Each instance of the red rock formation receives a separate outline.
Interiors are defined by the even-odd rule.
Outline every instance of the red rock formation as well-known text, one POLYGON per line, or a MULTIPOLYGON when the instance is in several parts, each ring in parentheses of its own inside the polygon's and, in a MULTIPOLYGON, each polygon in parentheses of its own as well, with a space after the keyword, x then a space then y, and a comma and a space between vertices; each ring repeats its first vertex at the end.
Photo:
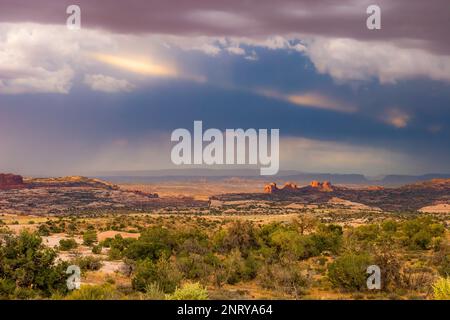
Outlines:
POLYGON ((330 182, 328 181, 326 181, 320 182, 315 180, 310 183, 310 187, 311 187, 320 191, 326 192, 330 192, 334 190, 330 182))
POLYGON ((287 182, 282 189, 284 191, 288 191, 292 192, 293 191, 297 191, 299 189, 297 185, 296 184, 291 182, 287 182))
POLYGON ((325 191, 333 191, 333 189, 331 183, 328 181, 324 181, 322 184, 322 190, 325 191))
POLYGON ((323 192, 330 192, 334 191, 332 184, 328 181, 321 182, 317 181, 311 181, 308 187, 299 188, 295 183, 290 182, 284 183, 286 184, 282 188, 278 188, 276 184, 277 183, 271 183, 267 185, 265 185, 264 190, 265 193, 284 192, 295 192, 303 190, 311 189, 323 192))
POLYGON ((11 189, 24 188, 25 186, 22 176, 18 175, 10 174, 0 174, 0 189, 11 189))
POLYGON ((264 192, 267 193, 273 193, 279 190, 276 184, 277 183, 271 183, 269 184, 264 186, 264 192))
POLYGON ((320 182, 315 180, 314 180, 310 182, 310 186, 314 188, 316 188, 320 187, 320 182))

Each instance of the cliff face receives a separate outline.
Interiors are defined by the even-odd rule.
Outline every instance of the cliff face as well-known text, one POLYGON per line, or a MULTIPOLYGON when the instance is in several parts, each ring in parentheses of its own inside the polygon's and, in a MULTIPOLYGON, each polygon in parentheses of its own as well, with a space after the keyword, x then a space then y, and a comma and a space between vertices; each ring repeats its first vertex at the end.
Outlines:
POLYGON ((18 175, 10 174, 0 174, 0 189, 4 190, 9 189, 15 189, 24 188, 25 186, 22 176, 18 175))
POLYGON ((279 189, 276 184, 276 183, 273 182, 273 183, 268 184, 264 186, 264 193, 269 193, 269 194, 273 193, 277 191, 279 191, 279 189))
POLYGON ((312 181, 309 186, 320 191, 329 192, 333 191, 334 190, 330 182, 328 181, 318 182, 320 181, 312 181))

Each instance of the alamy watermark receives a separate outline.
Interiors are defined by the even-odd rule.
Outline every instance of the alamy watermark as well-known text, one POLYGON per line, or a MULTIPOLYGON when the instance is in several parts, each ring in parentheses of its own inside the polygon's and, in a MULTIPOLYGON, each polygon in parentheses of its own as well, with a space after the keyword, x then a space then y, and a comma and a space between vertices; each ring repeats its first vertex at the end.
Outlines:
POLYGON ((66 13, 69 15, 66 21, 66 25, 69 30, 77 30, 81 29, 81 10, 80 6, 76 5, 69 5, 66 10, 66 13))
MULTIPOLYGON (((66 25, 69 30, 77 30, 81 29, 81 9, 79 5, 73 4, 66 7, 66 14, 69 15, 66 21, 66 25)), ((381 7, 375 4, 367 6, 366 13, 369 15, 366 21, 366 27, 370 30, 381 30, 381 7)))
POLYGON ((368 265, 366 272, 369 276, 366 281, 367 287, 370 290, 377 290, 381 289, 381 270, 379 266, 375 265, 370 265, 369 267, 368 265))
POLYGON ((380 30, 381 28, 381 8, 377 5, 371 5, 367 7, 366 12, 369 16, 366 21, 366 25, 369 30, 380 30))
POLYGON ((176 165, 200 165, 204 164, 209 165, 221 165, 225 164, 230 165, 236 164, 241 165, 247 164, 252 165, 260 165, 260 175, 274 175, 278 173, 279 169, 279 129, 261 129, 257 130, 252 128, 246 130, 242 129, 226 129, 224 133, 218 129, 211 128, 203 132, 203 126, 202 121, 194 121, 193 135, 189 130, 182 128, 177 129, 172 132, 171 137, 171 142, 179 142, 172 148, 171 155, 171 160, 176 165), (269 139, 269 130, 270 132, 270 142, 269 139))
POLYGON ((81 281, 81 270, 79 266, 75 265, 71 265, 67 268, 66 272, 69 276, 66 281, 67 288, 70 290, 80 289, 81 281))

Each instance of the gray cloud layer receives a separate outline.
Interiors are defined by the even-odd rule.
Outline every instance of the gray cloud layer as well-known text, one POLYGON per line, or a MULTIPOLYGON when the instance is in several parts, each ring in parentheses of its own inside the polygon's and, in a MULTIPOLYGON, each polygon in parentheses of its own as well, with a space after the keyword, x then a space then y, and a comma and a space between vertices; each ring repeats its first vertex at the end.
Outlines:
MULTIPOLYGON (((450 54, 450 44, 447 33, 450 28, 450 13, 448 0, 398 0, 394 1, 380 0, 375 2, 382 8, 382 29, 378 31, 371 31, 366 28, 366 8, 374 1, 362 0, 325 1, 297 0, 284 0, 275 2, 271 0, 229 0, 225 1, 195 0, 165 1, 132 0, 124 1, 117 0, 103 1, 79 0, 75 2, 82 7, 82 26, 101 28, 120 33, 156 33, 184 35, 235 36, 265 37, 276 34, 285 35, 295 33, 333 37, 344 37, 367 41, 374 40, 384 40, 400 42, 405 46, 429 49, 442 54, 450 54)), ((33 22, 59 24, 64 24, 66 19, 65 9, 68 5, 73 4, 73 0, 0 0, 0 22, 33 22)))

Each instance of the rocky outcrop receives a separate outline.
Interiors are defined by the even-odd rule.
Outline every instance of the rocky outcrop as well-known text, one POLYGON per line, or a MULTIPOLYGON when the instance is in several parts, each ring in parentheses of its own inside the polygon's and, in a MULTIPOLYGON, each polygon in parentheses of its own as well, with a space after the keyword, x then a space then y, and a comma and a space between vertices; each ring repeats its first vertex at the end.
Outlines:
POLYGON ((264 193, 273 193, 277 191, 279 191, 279 189, 276 184, 276 183, 273 182, 264 186, 264 193))
POLYGON ((320 186, 320 182, 315 180, 314 180, 310 182, 310 186, 314 188, 318 188, 320 186))
POLYGON ((409 212, 418 211, 422 212, 447 213, 450 203, 450 179, 435 179, 433 180, 393 188, 371 187, 362 187, 358 188, 339 185, 333 185, 327 181, 311 181, 308 185, 296 188, 295 184, 289 184, 284 187, 279 187, 274 183, 267 184, 264 189, 266 193, 234 193, 214 196, 214 199, 224 202, 255 201, 263 201, 272 205, 278 203, 284 207, 292 203, 307 205, 328 205, 361 210, 399 212, 409 212))
POLYGON ((277 183, 272 182, 264 186, 264 192, 270 194, 278 192, 295 192, 299 190, 299 188, 295 183, 289 182, 285 183, 285 184, 282 188, 278 188, 276 184, 277 183))
POLYGON ((10 174, 0 174, 0 189, 4 190, 7 189, 15 189, 24 188, 25 186, 22 176, 18 175, 10 174))
POLYGON ((27 180, 27 185, 31 188, 65 188, 76 187, 95 188, 111 190, 117 190, 120 188, 115 185, 98 179, 90 178, 79 176, 67 176, 69 177, 46 178, 35 178, 27 180))
POLYGON ((330 192, 334 190, 330 182, 328 181, 318 182, 320 181, 313 181, 310 183, 310 187, 320 191, 326 192, 330 192))
POLYGON ((285 183, 285 184, 282 188, 278 188, 275 182, 273 182, 264 186, 264 193, 270 193, 268 194, 277 193, 293 193, 301 191, 313 191, 330 192, 334 191, 334 188, 329 181, 325 181, 321 182, 315 180, 310 182, 309 186, 301 188, 294 183, 290 182, 285 183))

